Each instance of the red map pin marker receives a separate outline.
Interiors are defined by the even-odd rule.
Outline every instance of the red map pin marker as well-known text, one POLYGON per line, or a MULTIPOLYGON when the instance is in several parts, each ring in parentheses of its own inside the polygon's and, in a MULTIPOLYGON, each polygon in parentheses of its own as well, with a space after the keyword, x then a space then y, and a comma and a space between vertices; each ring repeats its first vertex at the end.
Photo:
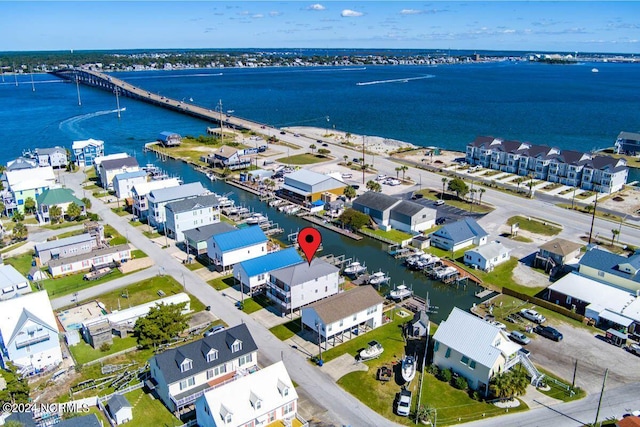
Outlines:
POLYGON ((306 227, 301 230, 298 234, 298 243, 308 261, 309 266, 322 241, 321 233, 317 229, 310 227, 306 227))

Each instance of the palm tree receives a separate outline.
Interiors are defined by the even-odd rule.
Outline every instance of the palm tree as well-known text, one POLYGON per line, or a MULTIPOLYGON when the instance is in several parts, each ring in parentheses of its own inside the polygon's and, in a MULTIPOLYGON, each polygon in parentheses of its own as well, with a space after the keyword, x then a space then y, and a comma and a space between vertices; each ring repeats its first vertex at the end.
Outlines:
POLYGON ((59 222, 63 214, 62 215, 62 210, 59 205, 54 205, 49 208, 49 215, 51 223, 54 224, 59 222))
POLYGON ((404 165, 403 165, 399 168, 401 168, 403 175, 403 182, 405 179, 405 174, 408 169, 408 166, 404 165))
POLYGON ((371 180, 369 180, 366 184, 366 188, 371 191, 380 192, 381 192, 382 188, 380 184, 378 182, 371 180))
POLYGON ((345 163, 347 163, 348 159, 348 155, 344 155, 343 158, 345 163))
POLYGON ((441 180, 442 184, 442 188, 441 197, 440 199, 443 199, 444 194, 445 190, 445 186, 448 180, 446 177, 443 177, 441 180))
POLYGON ((399 172, 403 169, 400 166, 395 168, 396 173, 396 177, 398 180, 399 176, 399 172))
POLYGON ((613 229, 611 230, 612 234, 612 238, 611 245, 613 245, 615 240, 616 236, 618 236, 620 232, 618 229, 613 229))
POLYGON ((356 197, 356 191, 352 186, 348 186, 344 188, 343 194, 350 200, 355 197, 356 197))
POLYGON ((315 149, 317 148, 315 144, 312 144, 308 147, 312 150, 312 154, 313 154, 315 149))
POLYGON ((483 188, 481 188, 477 190, 479 194, 479 205, 483 204, 481 202, 481 201, 483 193, 484 193, 487 191, 483 188))

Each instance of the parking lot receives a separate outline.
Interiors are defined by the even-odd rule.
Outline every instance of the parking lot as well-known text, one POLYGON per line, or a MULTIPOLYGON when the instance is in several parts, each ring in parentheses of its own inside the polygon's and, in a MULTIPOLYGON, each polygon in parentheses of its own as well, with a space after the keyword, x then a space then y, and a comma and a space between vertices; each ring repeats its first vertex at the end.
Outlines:
MULTIPOLYGON (((486 214, 471 213, 467 210, 462 209, 446 204, 446 203, 440 206, 435 206, 435 201, 423 198, 412 200, 412 201, 426 207, 436 209, 437 211, 436 217, 437 225, 449 223, 457 221, 465 217, 471 217, 477 220, 486 214)), ((405 199, 411 199, 412 192, 405 195, 405 199)))

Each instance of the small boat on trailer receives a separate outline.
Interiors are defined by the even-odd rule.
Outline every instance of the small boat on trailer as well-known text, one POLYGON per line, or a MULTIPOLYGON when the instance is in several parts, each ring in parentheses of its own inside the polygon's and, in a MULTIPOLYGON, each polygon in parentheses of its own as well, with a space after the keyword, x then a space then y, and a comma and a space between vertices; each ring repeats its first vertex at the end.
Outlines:
POLYGON ((406 382, 410 382, 415 376, 417 368, 416 364, 416 360, 415 356, 407 355, 402 359, 401 369, 401 373, 403 378, 406 382))
POLYGON ((383 353, 384 349, 382 345, 378 342, 374 340, 368 343, 368 347, 360 351, 359 356, 359 361, 364 361, 374 359, 379 357, 383 353))

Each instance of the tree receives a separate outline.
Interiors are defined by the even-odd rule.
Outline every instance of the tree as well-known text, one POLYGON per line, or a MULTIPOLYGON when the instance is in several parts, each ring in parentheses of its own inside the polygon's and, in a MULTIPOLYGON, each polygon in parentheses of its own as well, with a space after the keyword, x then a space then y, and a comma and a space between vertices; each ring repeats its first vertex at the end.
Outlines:
POLYGON ((317 150, 318 154, 322 156, 328 156, 326 155, 330 154, 330 150, 323 148, 317 150))
POLYGON ((148 348, 169 342, 173 338, 179 335, 188 325, 186 319, 186 315, 181 312, 185 307, 186 303, 178 304, 157 304, 149 310, 148 314, 144 317, 140 317, 136 322, 134 328, 134 335, 136 336, 138 344, 143 348, 148 348))
POLYGON ((445 177, 444 176, 441 180, 442 184, 442 189, 441 198, 442 200, 444 195, 445 189, 445 184, 447 183, 448 179, 445 177))
POLYGON ((13 237, 18 240, 22 240, 26 239, 28 235, 28 231, 25 225, 21 222, 17 222, 17 223, 13 229, 12 234, 13 232, 13 237))
POLYGON ((477 190, 479 194, 479 205, 483 204, 482 203, 481 201, 482 199, 482 195, 487 191, 483 188, 481 188, 477 190))
POLYGON ((514 180, 514 181, 517 185, 517 193, 519 193, 519 189, 520 185, 524 180, 524 178, 523 177, 519 177, 514 180))
POLYGON ((0 403, 25 403, 29 402, 29 388, 28 383, 26 380, 16 373, 17 370, 11 362, 7 362, 7 369, 2 370, 2 376, 6 383, 6 387, 0 391, 0 403))
POLYGON ((349 157, 348 155, 344 155, 343 158, 343 159, 345 163, 347 162, 349 157))
POLYGON ((351 208, 348 208, 342 213, 338 219, 342 222, 343 225, 350 226, 351 228, 356 230, 361 228, 365 225, 370 222, 370 217, 363 213, 351 208))
POLYGON ((400 166, 399 166, 395 168, 396 174, 396 179, 400 178, 399 177, 399 172, 402 170, 400 166))
POLYGON ((67 207, 66 214, 72 222, 74 220, 82 214, 82 210, 79 205, 78 205, 74 202, 73 202, 67 207))
POLYGON ((495 396, 501 399, 509 399, 524 394, 529 383, 526 373, 524 370, 518 367, 506 372, 503 372, 493 377, 490 383, 490 389, 495 396))
POLYGON ((0 201, 0 217, 4 215, 6 206, 5 206, 4 202, 0 201))
POLYGON ((314 151, 317 148, 315 144, 312 144, 308 147, 312 150, 312 155, 314 151))
POLYGON ((403 174, 403 182, 405 179, 405 174, 408 169, 409 169, 408 166, 404 165, 403 164, 400 168, 403 174))
POLYGON ((81 199, 84 204, 86 209, 91 209, 92 205, 91 200, 87 197, 85 197, 81 199))
POLYGON ((32 215, 35 211, 36 207, 36 202, 32 197, 28 197, 24 202, 24 208, 26 213, 31 213, 32 215))
POLYGON ((469 187, 467 185, 461 178, 455 178, 449 181, 448 188, 449 190, 456 193, 456 195, 459 199, 463 199, 469 191, 469 187))
POLYGON ((24 221, 24 214, 18 210, 15 210, 12 216, 12 220, 15 222, 19 222, 24 221))
POLYGON ((611 230, 612 234, 612 238, 611 245, 613 245, 615 240, 616 236, 618 236, 620 232, 618 229, 613 229, 611 230))
POLYGON ((49 209, 49 215, 51 223, 54 224, 60 222, 61 219, 63 214, 61 208, 57 205, 52 205, 49 209))
POLYGON ((375 181, 371 180, 369 180, 366 184, 366 188, 371 191, 379 192, 383 191, 382 190, 381 184, 375 181))
POLYGON ((346 197, 350 200, 355 197, 356 197, 356 190, 352 186, 348 186, 344 189, 343 193, 345 196, 346 197))

